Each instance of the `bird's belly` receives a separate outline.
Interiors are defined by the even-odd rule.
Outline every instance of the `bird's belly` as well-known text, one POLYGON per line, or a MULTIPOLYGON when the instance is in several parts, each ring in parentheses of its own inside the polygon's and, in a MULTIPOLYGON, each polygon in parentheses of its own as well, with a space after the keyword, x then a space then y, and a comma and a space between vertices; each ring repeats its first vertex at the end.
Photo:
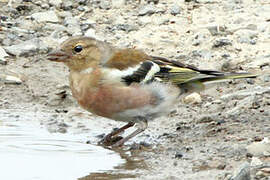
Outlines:
POLYGON ((141 114, 139 109, 148 107, 153 106, 153 98, 150 92, 145 92, 140 89, 127 87, 120 88, 116 87, 117 88, 107 87, 102 87, 97 90, 84 90, 80 93, 80 97, 77 97, 78 103, 85 109, 97 115, 101 116, 120 121, 131 121, 138 116, 145 116, 141 114))

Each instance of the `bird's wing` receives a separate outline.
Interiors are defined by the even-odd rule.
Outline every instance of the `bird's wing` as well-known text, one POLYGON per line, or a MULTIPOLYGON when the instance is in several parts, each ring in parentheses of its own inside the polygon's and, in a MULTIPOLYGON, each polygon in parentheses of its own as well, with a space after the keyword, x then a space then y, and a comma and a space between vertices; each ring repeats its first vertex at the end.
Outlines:
POLYGON ((135 82, 138 83, 146 83, 152 81, 154 78, 156 73, 160 72, 160 68, 159 65, 151 61, 147 60, 142 62, 137 66, 135 67, 131 73, 125 76, 122 76, 123 81, 129 85, 130 84, 135 82))
POLYGON ((195 67, 191 65, 184 64, 178 61, 174 60, 169 60, 165 58, 161 57, 153 56, 148 56, 140 51, 130 50, 126 50, 124 51, 120 51, 108 62, 106 66, 115 70, 115 74, 114 72, 113 75, 117 75, 117 79, 120 78, 120 81, 124 82, 128 85, 135 83, 146 83, 150 82, 154 80, 165 82, 169 82, 174 84, 187 91, 192 90, 200 90, 204 89, 204 85, 206 82, 210 82, 229 79, 245 78, 249 78, 256 77, 255 75, 248 73, 227 73, 218 71, 208 70, 202 70, 195 67))
POLYGON ((152 56, 153 60, 152 61, 160 66, 160 71, 155 74, 155 78, 165 82, 170 82, 178 86, 186 91, 200 91, 204 89, 206 83, 212 82, 232 79, 247 78, 254 78, 257 76, 256 75, 244 72, 238 72, 240 73, 232 72, 224 72, 209 70, 202 70, 190 65, 187 65, 174 60, 169 60, 165 58, 160 57, 152 56))

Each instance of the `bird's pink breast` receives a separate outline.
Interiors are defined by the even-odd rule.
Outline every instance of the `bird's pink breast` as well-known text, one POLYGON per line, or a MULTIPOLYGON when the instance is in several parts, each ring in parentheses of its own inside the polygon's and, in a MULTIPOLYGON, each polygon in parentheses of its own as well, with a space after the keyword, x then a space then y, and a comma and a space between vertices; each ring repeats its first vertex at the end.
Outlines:
POLYGON ((117 87, 103 86, 97 89, 92 89, 90 88, 82 90, 80 97, 77 99, 80 105, 87 110, 97 115, 109 118, 111 118, 117 113, 122 112, 126 110, 132 109, 141 108, 147 105, 154 104, 154 98, 150 92, 144 90, 137 87, 117 87))

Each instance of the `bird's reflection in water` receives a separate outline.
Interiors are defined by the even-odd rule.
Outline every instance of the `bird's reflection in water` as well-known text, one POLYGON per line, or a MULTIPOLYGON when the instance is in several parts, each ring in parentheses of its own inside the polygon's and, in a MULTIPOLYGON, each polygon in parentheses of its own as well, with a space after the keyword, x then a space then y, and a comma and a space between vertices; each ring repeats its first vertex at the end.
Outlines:
POLYGON ((148 169, 148 168, 141 155, 140 156, 140 152, 144 150, 140 149, 142 150, 124 150, 120 148, 116 148, 114 149, 110 149, 112 150, 119 154, 122 158, 126 160, 126 162, 116 167, 114 167, 114 170, 112 170, 104 172, 99 172, 91 173, 87 176, 78 179, 81 180, 112 180, 125 179, 129 179, 136 178, 140 176, 140 169, 143 170, 148 169))

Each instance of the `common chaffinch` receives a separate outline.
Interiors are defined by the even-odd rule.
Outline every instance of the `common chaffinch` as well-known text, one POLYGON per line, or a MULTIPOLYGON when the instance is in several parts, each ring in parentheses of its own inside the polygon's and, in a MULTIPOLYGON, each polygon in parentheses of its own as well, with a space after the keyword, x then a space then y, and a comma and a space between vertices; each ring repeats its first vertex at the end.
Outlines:
POLYGON ((100 41, 89 37, 77 36, 69 39, 62 43, 59 50, 53 52, 48 55, 49 60, 58 62, 62 62, 68 66, 70 70, 69 80, 73 96, 77 100, 81 107, 94 114, 118 121, 128 122, 126 125, 108 134, 102 141, 105 145, 121 146, 128 140, 147 129, 147 121, 152 120, 156 118, 169 113, 178 99, 179 95, 187 92, 198 91, 202 90, 206 82, 228 79, 247 78, 252 78, 256 76, 248 73, 231 73, 208 70, 202 70, 190 65, 187 65, 174 60, 169 60, 165 58, 147 55, 142 51, 135 49, 122 49, 116 48, 105 42, 100 41), (128 128, 133 126, 138 122, 140 126, 131 134, 115 142, 112 142, 116 135, 128 128))

